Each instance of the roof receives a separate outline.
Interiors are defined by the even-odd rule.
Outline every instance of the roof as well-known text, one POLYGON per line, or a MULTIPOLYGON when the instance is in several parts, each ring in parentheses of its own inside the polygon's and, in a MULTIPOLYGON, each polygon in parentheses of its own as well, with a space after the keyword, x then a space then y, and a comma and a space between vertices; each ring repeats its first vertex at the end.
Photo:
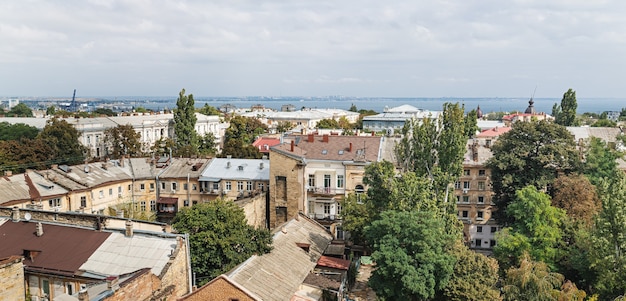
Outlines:
POLYGON ((9 205, 11 201, 18 201, 39 200, 43 198, 51 198, 63 195, 69 192, 65 188, 48 179, 39 172, 32 171, 28 171, 24 173, 8 176, 4 176, 0 177, 0 204, 9 205))
POLYGON ((341 284, 340 282, 324 276, 318 275, 313 273, 309 273, 305 279, 303 283, 309 285, 317 287, 322 289, 326 289, 331 288, 329 289, 337 290, 340 288, 341 284))
POLYGON ((202 172, 199 178, 199 181, 219 182, 223 179, 236 180, 265 181, 269 181, 269 159, 253 159, 221 158, 213 158, 202 172))
POLYGON ((500 127, 496 126, 496 127, 489 129, 484 130, 479 133, 479 134, 475 136, 478 138, 484 138, 497 137, 511 130, 513 128, 509 127, 500 127))
POLYGON ((345 259, 336 258, 336 257, 325 256, 321 256, 317 262, 317 266, 322 267, 332 268, 335 269, 348 270, 350 265, 350 261, 345 259))
POLYGON ((332 235, 322 226, 300 213, 297 218, 291 220, 284 224, 280 230, 273 235, 272 252, 259 256, 253 256, 227 274, 232 280, 264 300, 289 300, 298 289, 315 266, 323 251, 332 239, 332 235), (310 247, 308 252, 297 246, 296 243, 309 243, 310 247))
POLYGON ((23 262, 24 266, 32 270, 52 271, 59 274, 70 276, 74 275, 96 250, 112 233, 102 232, 59 225, 43 224, 43 235, 39 237, 34 234, 36 230, 36 222, 14 222, 3 219, 4 222, 0 225, 0 236, 2 240, 0 247, 0 257, 24 254, 24 250, 30 250, 40 252, 33 258, 26 256, 23 262))
POLYGON ((258 148, 260 152, 264 153, 268 153, 269 152, 269 148, 274 146, 280 144, 281 142, 280 138, 268 137, 259 137, 258 139, 254 141, 252 145, 258 148))
POLYGON ((188 177, 192 179, 198 178, 202 173, 207 164, 212 159, 200 158, 173 158, 168 165, 162 172, 159 176, 160 179, 167 178, 186 178, 188 177))
POLYGON ((567 129, 574 137, 577 142, 580 139, 587 139, 591 137, 596 137, 606 142, 616 142, 616 137, 622 134, 621 128, 605 127, 567 127, 567 129))
POLYGON ((322 136, 308 135, 303 136, 293 136, 289 137, 290 141, 273 147, 272 150, 280 152, 286 155, 290 155, 309 160, 352 161, 358 161, 375 162, 381 160, 382 137, 374 136, 346 136, 326 135, 322 136), (294 141, 294 150, 291 152, 291 141, 294 141), (326 138, 328 142, 324 142, 326 138))

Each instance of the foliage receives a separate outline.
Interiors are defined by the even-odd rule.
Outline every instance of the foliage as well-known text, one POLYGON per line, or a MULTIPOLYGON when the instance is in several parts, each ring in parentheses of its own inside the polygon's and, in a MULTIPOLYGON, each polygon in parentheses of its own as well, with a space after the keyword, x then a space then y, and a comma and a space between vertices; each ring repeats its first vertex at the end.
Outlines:
POLYGON ((198 150, 200 154, 207 155, 215 155, 217 152, 217 145, 215 141, 216 140, 215 136, 212 132, 208 132, 202 137, 200 137, 199 142, 199 148, 198 150))
POLYGON ((42 169, 47 168, 50 164, 58 162, 54 156, 54 147, 42 139, 21 139, 17 140, 0 141, 0 166, 2 170, 10 170, 17 173, 23 172, 27 169, 42 169))
POLYGON ((0 122, 0 141, 13 140, 18 140, 23 138, 26 139, 34 139, 38 135, 39 131, 36 127, 27 125, 22 123, 17 123, 12 125, 5 121, 6 122, 0 122))
POLYGON ((32 111, 26 104, 22 103, 18 103, 18 104, 11 108, 6 114, 7 117, 33 117, 33 115, 32 111))
POLYGON ((496 286, 499 278, 498 271, 498 262, 494 259, 470 250, 460 242, 457 242, 452 250, 451 254, 455 256, 456 262, 451 279, 442 292, 442 296, 437 299, 443 300, 461 301, 470 300, 482 300, 486 301, 497 300, 501 300, 500 293, 496 286))
POLYGON ((188 233, 190 242, 192 270, 196 273, 198 279, 202 279, 201 284, 231 269, 253 255, 268 253, 271 249, 271 233, 267 230, 254 228, 246 223, 245 216, 243 210, 231 201, 219 199, 208 203, 203 203, 184 208, 178 212, 173 221, 173 226, 179 233, 188 233))
POLYGON ((582 170, 584 174, 588 177, 591 183, 596 186, 599 185, 602 179, 614 179, 622 172, 618 170, 616 161, 620 154, 614 150, 610 149, 604 141, 596 137, 591 137, 586 145, 585 152, 585 159, 582 170))
POLYGON ((560 273, 551 272, 548 266, 544 263, 531 260, 529 256, 524 256, 521 261, 519 267, 513 267, 507 270, 503 288, 504 300, 518 301, 571 300, 584 300, 586 293, 578 289, 571 282, 563 284, 564 277, 560 273), (563 292, 560 289, 563 285, 563 292))
POLYGON ((104 115, 107 116, 116 116, 117 114, 113 111, 111 109, 105 108, 98 108, 94 110, 93 113, 96 116, 104 115))
POLYGON ((293 124, 291 122, 285 121, 280 121, 277 125, 277 126, 276 130, 280 133, 284 133, 292 129, 293 128, 293 124))
POLYGON ((466 115, 464 128, 466 137, 471 138, 473 138, 480 129, 477 124, 477 121, 478 117, 476 109, 474 109, 467 113, 468 114, 466 115))
POLYGON ((591 127, 617 127, 617 123, 608 119, 600 119, 598 120, 592 124, 591 123, 591 127))
POLYGON ((262 155, 257 148, 252 145, 257 136, 268 132, 268 127, 256 118, 253 118, 241 116, 234 116, 230 121, 230 126, 226 130, 224 139, 224 145, 221 156, 223 157, 230 155, 235 158, 250 158, 257 159, 262 157, 262 155))
POLYGON ((341 116, 338 121, 338 127, 346 131, 352 130, 354 127, 354 125, 350 123, 348 119, 344 116, 341 116))
POLYGON ((405 211, 386 211, 381 214, 381 218, 374 221, 365 228, 366 237, 371 243, 373 251, 372 258, 376 263, 377 268, 372 272, 369 283, 381 300, 423 300, 435 297, 435 292, 444 288, 452 275, 456 258, 448 252, 456 236, 447 233, 443 222, 431 212, 405 211))
POLYGON ((133 109, 135 110, 134 111, 138 113, 147 113, 151 111, 152 110, 149 110, 143 107, 137 107, 133 109))
POLYGON ((110 148, 110 152, 109 155, 113 158, 119 158, 124 155, 128 155, 132 157, 143 156, 142 150, 141 137, 140 133, 135 131, 132 125, 128 124, 126 125, 119 125, 115 127, 106 129, 104 132, 104 140, 110 148))
POLYGON ((197 118, 195 114, 195 108, 193 94, 185 95, 185 89, 182 89, 177 100, 177 107, 174 111, 174 123, 175 139, 176 145, 174 150, 177 155, 189 157, 198 153, 198 136, 195 129, 197 118))
POLYGON ((358 111, 356 105, 353 103, 352 103, 348 111, 355 112, 357 112, 358 111))
POLYGON ((52 147, 52 152, 48 157, 54 159, 56 163, 63 164, 74 165, 83 162, 87 149, 79 143, 79 138, 80 134, 77 129, 70 125, 67 121, 56 118, 53 118, 47 121, 46 125, 38 135, 36 139, 41 139, 52 147))
POLYGON ((340 128, 340 126, 337 120, 331 119, 323 119, 318 122, 317 123, 316 128, 321 129, 336 129, 340 128))
POLYGON ((366 110, 362 109, 358 111, 360 115, 354 126, 355 129, 363 129, 363 119, 365 116, 369 116, 379 114, 375 111, 371 110, 366 110))
POLYGON ((505 225, 513 220, 508 211, 508 205, 514 197, 516 191, 531 184, 539 189, 544 189, 553 182, 558 173, 568 174, 579 169, 580 163, 579 153, 576 147, 573 137, 565 127, 544 120, 529 122, 518 122, 514 123, 511 130, 500 137, 492 147, 493 157, 488 160, 487 165, 491 170, 492 189, 494 193, 494 202, 499 209, 494 215, 499 224, 505 225))
POLYGON ((555 118, 555 123, 560 125, 567 126, 577 126, 580 124, 576 119, 576 111, 577 107, 576 92, 570 88, 564 94, 560 105, 554 104, 552 111, 552 114, 555 118))
POLYGON ((156 221, 156 212, 138 210, 138 204, 130 202, 123 202, 117 204, 113 206, 108 207, 108 216, 117 216, 117 211, 122 210, 124 214, 123 217, 130 219, 135 219, 147 221, 156 221))
POLYGON ((156 155, 164 155, 169 156, 171 150, 173 150, 175 146, 175 141, 171 138, 160 137, 151 147, 151 152, 155 154, 156 155))
POLYGON ((51 106, 47 107, 46 111, 46 115, 51 116, 55 114, 56 108, 54 106, 51 106))
POLYGON ((369 202, 367 202, 367 197, 363 195, 358 196, 354 194, 350 194, 340 202, 342 210, 341 214, 342 218, 342 228, 350 233, 350 238, 356 245, 366 245, 366 240, 364 232, 365 226, 369 225, 373 219, 373 211, 369 202))
POLYGON ((554 182, 553 187, 553 191, 552 206, 563 209, 572 220, 576 222, 581 222, 587 225, 591 225, 595 216, 600 209, 600 202, 595 187, 585 176, 579 175, 559 176, 554 182))
POLYGON ((216 108, 205 103, 205 105, 197 110, 197 112, 207 116, 214 115, 221 115, 221 112, 216 108))
POLYGON ((596 221, 596 226, 593 231, 592 240, 594 246, 590 253, 591 268, 597 273, 598 277, 594 287, 603 299, 608 300, 616 297, 626 291, 626 181, 625 177, 622 175, 617 178, 610 181, 601 181, 599 188, 602 201, 602 209, 596 221))

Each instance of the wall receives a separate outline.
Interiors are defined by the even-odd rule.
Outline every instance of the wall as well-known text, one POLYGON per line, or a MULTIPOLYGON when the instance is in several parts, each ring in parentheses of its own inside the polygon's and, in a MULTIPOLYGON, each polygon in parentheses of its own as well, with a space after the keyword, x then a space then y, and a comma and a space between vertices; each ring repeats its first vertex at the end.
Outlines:
POLYGON ((232 300, 247 301, 255 301, 255 299, 246 294, 230 283, 222 277, 218 277, 206 285, 200 288, 190 295, 180 300, 189 301, 228 301, 232 300))
POLYGON ((0 279, 2 283, 0 286, 0 300, 13 300, 20 301, 25 300, 24 271, 22 262, 23 258, 20 256, 13 256, 0 261, 0 279))
POLYGON ((174 289, 172 295, 179 297, 189 293, 190 278, 189 271, 191 268, 189 265, 187 245, 183 237, 177 237, 177 247, 171 257, 170 255, 170 260, 165 267, 159 276, 161 280, 161 290, 172 286, 174 289))
POLYGON ((267 219, 266 214, 266 193, 261 193, 251 198, 247 198, 234 202, 243 209, 248 224, 256 228, 266 228, 266 223, 267 219))
POLYGON ((281 153, 272 151, 270 155, 270 206, 269 210, 270 216, 270 228, 273 228, 296 216, 300 212, 304 212, 304 206, 303 191, 304 187, 303 178, 303 167, 297 164, 299 160, 286 156, 281 153), (280 187, 277 184, 277 177, 286 177, 286 187, 280 187), (283 212, 277 213, 276 208, 286 208, 286 216, 279 215, 283 212))
POLYGON ((161 285, 161 281, 155 275, 151 273, 149 269, 145 269, 136 276, 132 277, 120 284, 119 289, 116 290, 114 294, 102 300, 105 301, 124 301, 147 300, 151 300, 151 299, 155 293, 159 293, 159 289, 161 285))

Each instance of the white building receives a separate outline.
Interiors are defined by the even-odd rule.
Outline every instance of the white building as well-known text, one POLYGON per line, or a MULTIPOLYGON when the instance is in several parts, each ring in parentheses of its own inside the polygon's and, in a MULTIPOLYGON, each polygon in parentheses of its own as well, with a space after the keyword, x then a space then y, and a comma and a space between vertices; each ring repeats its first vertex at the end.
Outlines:
POLYGON ((363 129, 365 130, 378 132, 381 131, 388 131, 392 132, 401 130, 406 122, 408 120, 417 119, 419 122, 425 118, 430 118, 437 119, 441 115, 442 111, 431 111, 417 108, 410 105, 403 105, 392 108, 385 108, 384 112, 376 115, 366 116, 363 119, 363 129))

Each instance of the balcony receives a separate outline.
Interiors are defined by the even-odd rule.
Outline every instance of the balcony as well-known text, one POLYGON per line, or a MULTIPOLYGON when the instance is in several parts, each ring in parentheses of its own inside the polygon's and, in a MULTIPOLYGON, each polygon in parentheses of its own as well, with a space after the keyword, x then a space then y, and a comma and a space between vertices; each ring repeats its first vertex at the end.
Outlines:
POLYGON ((341 188, 323 187, 309 187, 307 191, 312 194, 315 195, 324 195, 329 196, 333 195, 342 194, 344 193, 345 189, 341 188))
POLYGON ((334 214, 315 213, 310 213, 309 216, 311 218, 317 220, 332 221, 341 219, 341 216, 334 214))

